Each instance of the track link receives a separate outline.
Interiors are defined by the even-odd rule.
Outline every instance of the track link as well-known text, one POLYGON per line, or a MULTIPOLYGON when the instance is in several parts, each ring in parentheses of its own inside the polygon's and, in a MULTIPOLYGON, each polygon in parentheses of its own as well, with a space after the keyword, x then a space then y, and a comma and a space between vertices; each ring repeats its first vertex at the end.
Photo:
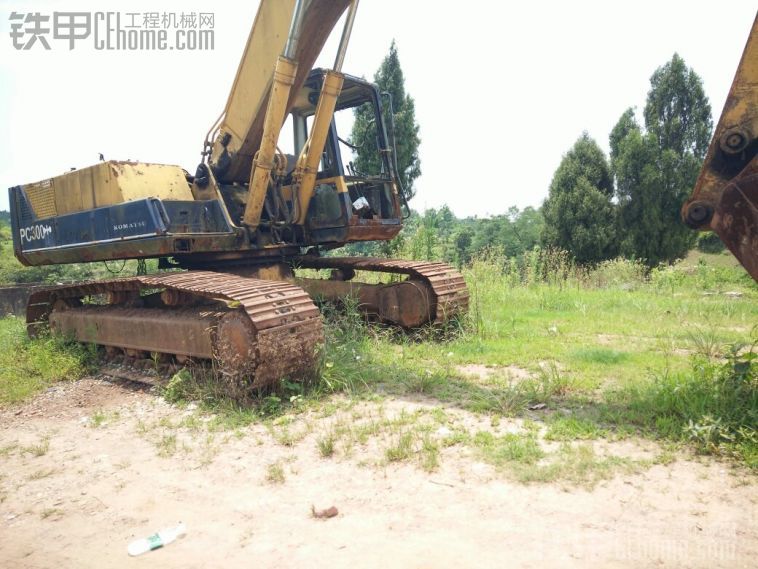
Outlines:
POLYGON ((174 355, 216 359, 223 376, 237 391, 276 385, 281 378, 302 378, 316 368, 317 348, 323 343, 323 329, 319 312, 307 293, 295 285, 282 281, 261 280, 207 271, 191 271, 146 276, 140 276, 54 287, 35 292, 30 296, 27 308, 27 323, 30 335, 36 334, 40 326, 57 325, 65 333, 73 332, 78 340, 119 347, 135 347, 142 350, 165 353, 166 345, 179 345, 174 355), (155 292, 173 295, 175 305, 146 308, 110 304, 77 306, 82 298, 107 294, 113 298, 155 292), (172 329, 173 340, 160 331, 155 346, 145 345, 144 337, 150 336, 150 322, 144 322, 148 314, 152 319, 154 329, 172 329), (205 325, 193 322, 192 310, 196 311, 197 319, 204 319, 205 325), (182 342, 186 335, 191 348, 185 349, 182 342), (201 346, 196 354, 190 353, 193 346, 201 346))
MULTIPOLYGON (((445 263, 397 260, 367 257, 324 257, 302 256, 296 259, 295 264, 298 267, 316 269, 356 270, 408 275, 412 280, 427 286, 431 293, 426 303, 427 321, 440 324, 454 317, 465 314, 468 310, 469 294, 464 278, 460 273, 445 263)), ((407 308, 400 306, 400 312, 407 308)))

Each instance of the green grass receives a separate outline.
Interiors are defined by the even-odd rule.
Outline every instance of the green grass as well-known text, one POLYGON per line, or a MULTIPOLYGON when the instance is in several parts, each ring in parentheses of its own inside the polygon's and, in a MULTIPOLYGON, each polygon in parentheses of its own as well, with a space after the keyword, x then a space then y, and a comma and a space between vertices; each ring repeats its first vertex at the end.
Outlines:
POLYGON ((547 440, 556 441, 590 440, 599 438, 606 435, 607 431, 598 425, 596 421, 570 416, 560 416, 549 420, 548 427, 545 437, 547 440))
POLYGON ((108 411, 101 409, 99 409, 94 411, 89 418, 88 425, 94 428, 99 428, 107 426, 110 424, 115 422, 120 419, 120 413, 117 411, 108 411))
POLYGON ((52 517, 57 518, 61 517, 64 513, 63 509, 55 508, 45 508, 40 514, 40 519, 46 519, 52 517))
POLYGON ((317 440, 317 445, 320 455, 324 458, 328 458, 333 456, 335 451, 335 437, 334 433, 330 432, 325 435, 321 437, 317 440))
MULTIPOLYGON (((498 257, 476 260, 463 271, 471 292, 470 316, 443 331, 421 330, 410 334, 366 323, 349 300, 341 308, 323 304, 326 338, 316 379, 307 385, 285 381, 281 390, 257 394, 243 402, 229 400, 210 376, 180 371, 163 391, 168 400, 179 403, 198 400, 201 411, 214 413, 204 428, 238 430, 255 421, 270 422, 272 437, 284 446, 296 447, 310 430, 275 421, 311 410, 324 418, 345 408, 335 394, 346 396, 348 401, 379 400, 389 397, 418 398, 492 417, 521 417, 543 422, 543 439, 560 442, 561 450, 541 457, 541 439, 531 430, 525 435, 499 436, 485 445, 470 433, 456 431, 452 444, 472 445, 499 465, 516 465, 517 479, 551 479, 560 463, 579 480, 593 480, 594 473, 579 474, 586 463, 593 461, 610 473, 626 466, 612 457, 594 456, 590 445, 575 442, 634 434, 688 445, 695 450, 733 457, 742 464, 758 467, 756 364, 741 352, 729 358, 729 345, 754 342, 758 333, 758 288, 742 269, 734 267, 726 256, 697 254, 697 258, 647 273, 639 264, 615 260, 588 271, 573 266, 562 257, 535 256, 522 266, 498 257), (487 365, 493 374, 474 379, 459 370, 468 364, 487 365), (514 366, 528 371, 528 377, 512 377, 507 371, 514 366)), ((51 339, 26 340, 20 322, 6 319, 0 325, 0 403, 21 401, 58 380, 76 378, 87 370, 90 353, 51 339)), ((423 420, 407 417, 401 421, 380 418, 338 426, 314 438, 320 456, 330 457, 377 438, 383 441, 380 460, 386 463, 412 461, 428 471, 436 468, 448 440, 431 437, 423 420)), ((164 454, 174 453, 169 439, 157 445, 164 454)))
POLYGON ((26 337, 24 321, 17 318, 0 319, 0 404, 11 404, 23 401, 59 381, 76 379, 84 375, 90 368, 95 358, 92 350, 50 337, 33 340, 26 337))
POLYGON ((177 451, 177 435, 174 433, 165 433, 160 435, 161 436, 154 441, 155 448, 156 446, 158 456, 165 458, 173 456, 177 451))
POLYGON ((22 453, 29 454, 34 457, 40 457, 46 455, 50 448, 50 443, 48 438, 43 438, 39 443, 26 446, 21 448, 22 453))
POLYGON ((480 431, 474 438, 474 444, 481 457, 515 480, 522 483, 541 482, 563 482, 571 485, 593 487, 599 482, 610 478, 620 471, 631 472, 643 465, 623 457, 597 455, 592 446, 587 444, 574 445, 563 442, 557 452, 547 453, 539 443, 537 433, 533 431, 518 433, 511 433, 497 437, 486 431, 480 431))
POLYGON ((54 474, 56 470, 52 468, 42 469, 35 472, 29 475, 28 480, 33 481, 40 480, 48 477, 54 474))
POLYGON ((415 453, 414 444, 415 434, 411 431, 404 431, 394 436, 392 442, 385 450, 385 457, 388 462, 401 462, 409 459, 415 453))
POLYGON ((270 484, 283 484, 286 479, 285 471, 283 466, 280 462, 276 462, 268 465, 266 471, 266 481, 270 484))
POLYGON ((614 365, 624 361, 627 357, 626 352, 606 348, 596 347, 591 347, 587 348, 579 348, 570 353, 570 358, 578 362, 603 365, 614 365))
POLYGON ((600 420, 612 425, 633 425, 645 433, 673 440, 690 442, 699 452, 732 456, 753 468, 758 468, 758 351, 754 342, 751 346, 735 346, 721 359, 714 361, 701 356, 694 359, 690 371, 674 373, 664 372, 652 375, 649 379, 615 390, 608 390, 604 401, 598 407, 601 413, 600 420))
POLYGON ((534 465, 540 461, 545 455, 534 432, 529 432, 516 434, 512 433, 497 437, 488 431, 479 431, 474 438, 474 445, 481 449, 488 461, 498 466, 503 466, 509 464, 534 465))

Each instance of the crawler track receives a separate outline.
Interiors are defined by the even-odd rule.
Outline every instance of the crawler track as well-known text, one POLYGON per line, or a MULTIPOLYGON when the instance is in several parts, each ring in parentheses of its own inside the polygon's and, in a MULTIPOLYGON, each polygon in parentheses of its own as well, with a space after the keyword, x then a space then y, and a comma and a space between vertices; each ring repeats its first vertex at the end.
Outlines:
MULTIPOLYGON (((194 270, 193 271, 131 277, 47 288, 32 293, 27 307, 27 325, 31 336, 47 325, 55 332, 72 336, 79 341, 105 346, 109 355, 133 361, 149 358, 183 362, 188 359, 213 361, 230 394, 237 397, 255 388, 274 386, 283 378, 298 379, 307 376, 316 368, 317 350, 323 342, 322 323, 318 309, 303 288, 284 280, 263 280, 228 273, 194 270)), ((385 321, 409 327, 431 323, 440 323, 467 311, 469 296, 463 277, 446 264, 366 258, 324 258, 302 257, 295 263, 301 267, 338 270, 350 279, 357 270, 408 275, 407 282, 373 285, 335 281, 310 282, 311 288, 349 295, 354 285, 366 301, 365 307, 385 321)))
POLYGON ((30 297, 27 309, 27 323, 32 336, 41 325, 49 325, 58 332, 73 334, 78 340, 121 349, 217 361, 222 375, 236 391, 275 385, 282 377, 301 378, 315 369, 317 348, 323 341, 322 324, 318 310, 308 295, 302 289, 287 282, 252 279, 228 274, 203 271, 187 272, 125 278, 56 287, 35 292, 30 297), (83 299, 98 296, 108 297, 107 304, 82 304, 83 299))
POLYGON ((366 271, 408 275, 410 280, 415 281, 428 287, 430 294, 426 302, 425 310, 427 314, 428 322, 441 323, 451 318, 468 312, 469 294, 463 275, 445 263, 397 260, 365 257, 321 257, 303 256, 297 258, 296 265, 303 268, 366 271))

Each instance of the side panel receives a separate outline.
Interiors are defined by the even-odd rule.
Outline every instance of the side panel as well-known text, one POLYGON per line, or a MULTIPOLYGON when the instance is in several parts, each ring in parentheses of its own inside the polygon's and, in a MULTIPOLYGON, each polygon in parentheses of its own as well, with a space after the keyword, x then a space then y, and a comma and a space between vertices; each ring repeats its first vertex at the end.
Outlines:
POLYGON ((48 218, 20 217, 13 241, 18 244, 18 251, 22 254, 39 250, 78 246, 95 242, 99 243, 165 234, 167 230, 167 216, 160 201, 157 198, 123 203, 123 204, 48 218))
POLYGON ((30 206, 37 217, 50 217, 89 210, 100 207, 153 197, 169 200, 192 200, 192 194, 182 169, 177 166, 157 164, 109 161, 66 173, 59 176, 23 186, 30 206))
POLYGON ((246 248, 227 221, 218 201, 162 201, 156 198, 133 201, 83 212, 40 218, 35 215, 21 186, 9 190, 14 252, 19 261, 26 265, 40 265, 107 260, 171 256, 177 254, 239 251, 246 248))

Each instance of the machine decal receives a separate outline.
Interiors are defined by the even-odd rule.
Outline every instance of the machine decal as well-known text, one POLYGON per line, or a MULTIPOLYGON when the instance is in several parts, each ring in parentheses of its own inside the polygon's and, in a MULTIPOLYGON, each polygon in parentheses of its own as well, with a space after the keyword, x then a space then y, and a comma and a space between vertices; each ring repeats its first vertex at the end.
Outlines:
POLYGON ((113 226, 114 232, 122 232, 142 228, 147 228, 147 221, 143 221, 139 221, 135 222, 118 224, 113 226))
POLYGON ((37 224, 29 227, 21 228, 19 232, 21 241, 22 243, 36 241, 45 239, 53 230, 51 225, 37 224))

